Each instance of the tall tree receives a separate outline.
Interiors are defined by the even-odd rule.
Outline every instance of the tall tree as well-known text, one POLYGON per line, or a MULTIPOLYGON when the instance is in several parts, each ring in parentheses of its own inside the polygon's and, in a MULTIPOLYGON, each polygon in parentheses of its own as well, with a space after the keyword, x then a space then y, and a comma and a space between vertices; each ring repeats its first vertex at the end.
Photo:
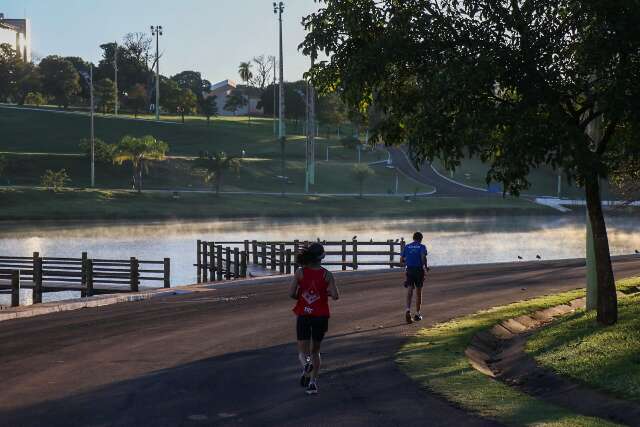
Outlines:
POLYGON ((200 102, 200 110, 203 115, 207 118, 207 127, 210 123, 210 118, 218 115, 217 95, 208 95, 203 98, 200 102))
POLYGON ((181 88, 179 87, 177 82, 171 79, 168 79, 161 76, 160 83, 160 93, 162 94, 161 101, 161 105, 163 109, 172 113, 177 113, 180 103, 181 88))
POLYGON ((259 89, 262 93, 271 80, 272 72, 276 72, 273 68, 274 62, 274 57, 272 56, 265 57, 265 55, 260 55, 253 58, 253 62, 256 70, 250 83, 259 89))
POLYGON ((148 106, 147 99, 147 92, 145 87, 141 84, 136 84, 131 88, 127 94, 126 101, 126 105, 133 111, 136 118, 141 111, 146 111, 148 106))
POLYGON ((126 135, 116 146, 113 159, 115 164, 122 164, 126 162, 131 162, 133 174, 132 178, 134 186, 140 194, 142 190, 143 186, 143 175, 148 172, 148 162, 152 160, 164 160, 168 151, 168 145, 164 142, 156 139, 149 135, 138 138, 126 135))
MULTIPOLYGON (((239 74, 243 82, 247 85, 249 85, 253 79, 252 64, 248 61, 246 62, 241 62, 239 66, 239 74)), ((247 87, 247 90, 245 91, 245 95, 247 99, 248 110, 248 121, 251 122, 251 105, 250 88, 247 87)))
POLYGON ((197 109, 198 105, 198 100, 195 94, 189 89, 182 89, 179 94, 177 111, 181 114, 183 124, 185 121, 185 114, 191 115, 195 113, 197 109))
POLYGON ((247 105, 247 100, 243 93, 239 90, 234 90, 227 98, 224 106, 224 110, 231 112, 235 115, 239 109, 247 105))
POLYGON ((201 72, 191 71, 183 71, 171 77, 171 80, 175 81, 180 89, 190 89, 196 96, 199 103, 203 98, 203 94, 209 91, 211 85, 209 81, 202 79, 201 72))
POLYGON ((102 110, 103 114, 105 114, 115 108, 115 86, 114 82, 110 79, 106 78, 98 81, 94 85, 94 94, 98 108, 102 110))
POLYGON ((617 301, 606 228, 601 205, 600 180, 607 177, 625 159, 637 159, 640 155, 640 101, 640 33, 636 30, 640 17, 640 3, 624 1, 529 0, 525 1, 479 0, 417 0, 400 2, 393 0, 347 2, 336 0, 327 0, 320 11, 305 18, 304 25, 309 32, 303 44, 303 51, 316 59, 321 52, 331 59, 317 63, 310 73, 316 85, 326 90, 338 88, 348 103, 363 110, 374 102, 383 114, 374 131, 388 144, 407 143, 417 164, 426 159, 441 158, 449 169, 456 166, 467 152, 477 155, 491 166, 486 179, 502 182, 506 191, 515 194, 528 187, 527 176, 530 170, 546 164, 562 170, 585 188, 589 218, 593 228, 598 287, 597 318, 601 324, 614 324, 617 319, 617 301))
POLYGON ((0 46, 0 77, 0 101, 5 102, 14 95, 17 83, 17 78, 18 68, 21 61, 16 52, 10 44, 2 43, 0 46))
POLYGON ((81 93, 80 81, 80 77, 73 64, 69 60, 54 55, 43 58, 39 65, 40 72, 42 76, 42 83, 45 94, 52 98, 57 105, 67 108, 70 104, 73 98, 81 93))
POLYGON ((218 196, 220 192, 224 175, 229 172, 238 172, 241 164, 239 159, 229 156, 223 152, 219 152, 212 156, 204 156, 195 160, 194 164, 194 168, 197 174, 201 175, 207 183, 211 182, 214 185, 216 196, 218 196))

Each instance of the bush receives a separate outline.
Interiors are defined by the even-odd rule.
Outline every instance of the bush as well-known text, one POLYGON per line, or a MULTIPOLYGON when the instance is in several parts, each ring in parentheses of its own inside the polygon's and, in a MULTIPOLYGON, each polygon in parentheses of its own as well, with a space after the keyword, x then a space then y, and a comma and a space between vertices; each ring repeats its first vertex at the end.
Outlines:
POLYGON ((345 148, 350 149, 356 149, 357 147, 360 143, 359 139, 353 136, 346 136, 341 139, 341 143, 345 148))
MULTIPOLYGON (((95 159, 96 163, 109 164, 113 162, 114 155, 115 149, 115 145, 106 143, 100 139, 96 137, 94 146, 95 152, 95 159)), ((91 153, 91 141, 87 139, 83 139, 79 145, 79 147, 90 159, 91 153)))
POLYGON ((29 105, 33 105, 40 106, 46 104, 46 98, 41 93, 37 92, 29 92, 25 98, 24 103, 24 104, 29 105))
POLYGON ((58 171, 54 171, 47 169, 45 173, 41 178, 41 186, 53 191, 57 192, 64 188, 66 184, 70 182, 70 179, 65 169, 62 169, 58 171))

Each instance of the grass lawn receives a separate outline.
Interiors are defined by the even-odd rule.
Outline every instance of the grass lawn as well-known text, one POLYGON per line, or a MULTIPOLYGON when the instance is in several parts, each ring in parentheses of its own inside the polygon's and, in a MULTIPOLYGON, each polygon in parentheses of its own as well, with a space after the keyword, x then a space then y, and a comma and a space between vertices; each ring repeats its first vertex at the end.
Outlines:
MULTIPOLYGON (((489 166, 483 163, 477 158, 464 159, 460 166, 454 171, 452 176, 450 171, 446 170, 440 161, 435 161, 434 166, 440 173, 457 181, 465 184, 481 188, 488 188, 485 179, 489 166)), ((528 179, 532 186, 523 192, 524 195, 549 196, 557 196, 557 173, 547 166, 530 172, 528 179)), ((584 190, 576 186, 575 183, 570 184, 563 175, 561 185, 562 191, 561 195, 563 198, 580 199, 585 199, 584 190)), ((603 197, 608 200, 613 200, 618 199, 606 183, 603 186, 603 197)))
POLYGON ((505 215, 555 214, 550 209, 517 199, 479 198, 475 199, 435 198, 418 198, 406 203, 402 198, 378 197, 366 197, 362 199, 355 197, 288 196, 257 196, 225 195, 218 197, 210 193, 181 193, 177 200, 168 192, 146 192, 141 194, 120 190, 71 190, 55 193, 50 191, 33 189, 27 190, 0 190, 0 220, 38 220, 159 219, 199 219, 265 217, 384 217, 408 217, 462 215, 475 213, 505 215))
MULTIPOLYGON (((580 311, 569 317, 559 320, 555 325, 543 329, 528 341, 526 349, 540 364, 570 378, 625 399, 640 402, 640 295, 634 295, 620 300, 619 309, 619 321, 616 325, 606 328, 597 327, 595 320, 595 312, 580 311)), ((631 284, 640 285, 640 280, 631 284)))
MULTIPOLYGON (((526 314, 542 309, 569 302, 570 300, 584 296, 584 289, 555 295, 542 297, 481 312, 454 320, 422 330, 399 351, 397 360, 401 368, 418 383, 465 409, 508 425, 545 426, 608 426, 612 424, 604 420, 576 415, 565 409, 540 401, 486 376, 472 368, 464 353, 466 348, 475 334, 494 325, 500 321, 526 314)), ((620 289, 640 284, 640 278, 619 283, 620 289)))

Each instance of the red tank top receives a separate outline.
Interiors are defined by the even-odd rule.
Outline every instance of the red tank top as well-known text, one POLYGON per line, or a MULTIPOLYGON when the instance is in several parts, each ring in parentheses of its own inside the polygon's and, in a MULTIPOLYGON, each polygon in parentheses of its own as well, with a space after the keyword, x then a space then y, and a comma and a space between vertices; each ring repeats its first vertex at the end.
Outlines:
POLYGON ((303 268, 303 278, 298 283, 299 289, 298 296, 298 300, 293 310, 294 313, 299 316, 326 317, 330 316, 328 301, 328 283, 325 277, 325 272, 324 268, 318 269, 303 268))

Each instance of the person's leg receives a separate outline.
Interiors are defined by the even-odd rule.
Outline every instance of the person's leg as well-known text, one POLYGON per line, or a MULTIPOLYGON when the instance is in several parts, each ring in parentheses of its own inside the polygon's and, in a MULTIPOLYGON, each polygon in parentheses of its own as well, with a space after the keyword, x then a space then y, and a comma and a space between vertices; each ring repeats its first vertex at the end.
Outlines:
POLYGON ((300 315, 297 319, 296 330, 297 336, 298 358, 302 368, 302 373, 300 379, 300 385, 304 387, 308 386, 310 366, 309 367, 311 344, 311 325, 308 318, 300 315))
POLYGON ((298 357, 302 367, 305 368, 307 362, 311 356, 311 340, 300 340, 297 342, 298 346, 298 357))
POLYGON ((411 309, 412 300, 413 296, 413 285, 412 287, 411 285, 407 287, 406 304, 406 311, 410 311, 411 309))
POLYGON ((321 341, 317 341, 313 340, 315 341, 311 341, 311 359, 313 366, 311 373, 311 381, 315 381, 318 377, 321 364, 321 354, 320 356, 321 341))
POLYGON ((421 307, 422 301, 422 288, 420 287, 418 288, 416 288, 416 310, 417 314, 420 314, 421 307))

